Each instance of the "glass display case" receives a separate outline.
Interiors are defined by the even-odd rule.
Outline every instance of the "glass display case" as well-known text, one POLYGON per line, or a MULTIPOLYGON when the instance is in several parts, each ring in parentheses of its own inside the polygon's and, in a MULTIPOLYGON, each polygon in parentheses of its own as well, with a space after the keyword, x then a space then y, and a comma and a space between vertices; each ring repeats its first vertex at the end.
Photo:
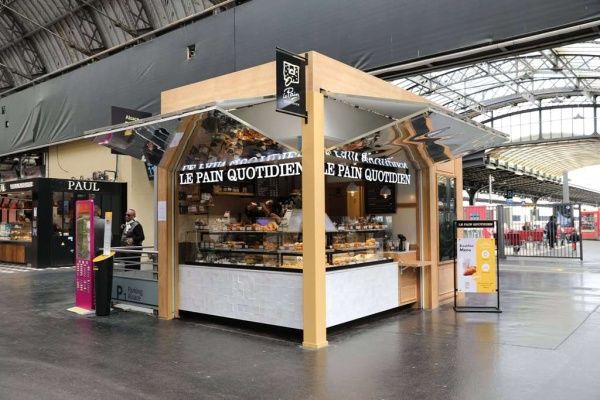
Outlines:
POLYGON ((0 206, 1 210, 0 225, 0 240, 4 241, 23 242, 31 242, 32 238, 32 221, 33 217, 32 196, 32 191, 16 192, 0 195, 0 206))
MULTIPOLYGON (((302 210, 289 210, 289 220, 284 219, 278 224, 274 221, 261 221, 261 223, 249 224, 227 222, 227 217, 219 218, 209 225, 197 224, 195 229, 187 231, 184 245, 180 250, 180 260, 184 265, 197 263, 255 267, 302 269, 303 265, 303 245, 301 229, 302 210)), ((384 260, 383 252, 384 240, 387 227, 381 222, 353 222, 334 224, 327 217, 327 238, 327 267, 337 267, 384 260)))

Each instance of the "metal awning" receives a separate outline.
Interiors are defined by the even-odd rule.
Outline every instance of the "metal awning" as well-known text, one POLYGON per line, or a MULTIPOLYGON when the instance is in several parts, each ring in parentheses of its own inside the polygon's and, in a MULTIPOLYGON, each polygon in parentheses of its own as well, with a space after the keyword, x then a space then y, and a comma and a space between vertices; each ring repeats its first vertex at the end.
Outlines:
MULTIPOLYGON (((326 147, 332 149, 355 144, 358 139, 372 137, 368 142, 379 148, 385 146, 404 150, 419 147, 425 148, 424 155, 434 162, 441 162, 504 143, 507 139, 506 135, 426 102, 402 101, 332 93, 326 93, 325 108, 325 127, 324 132, 326 147)), ((240 99, 216 102, 177 112, 157 116, 85 132, 85 136, 125 154, 144 159, 152 164, 157 165, 166 149, 177 145, 183 134, 180 127, 185 125, 186 118, 198 118, 200 114, 216 110, 240 122, 289 149, 296 150, 301 149, 301 128, 304 120, 284 114, 275 112, 275 99, 271 96, 258 98, 240 99)))
MULTIPOLYGON (((556 178, 549 179, 545 179, 540 176, 533 176, 528 174, 499 168, 491 169, 485 165, 482 157, 481 162, 476 162, 472 160, 464 164, 463 173, 463 189, 468 190, 479 191, 487 193, 488 191, 489 176, 493 176, 493 192, 502 195, 510 191, 515 195, 524 198, 542 199, 554 202, 561 202, 563 196, 561 180, 556 178)), ((600 193, 590 190, 575 186, 570 186, 569 193, 570 201, 576 203, 580 203, 592 205, 597 205, 600 200, 600 193)))
POLYGON ((325 92, 328 98, 337 100, 353 107, 389 118, 398 122, 407 135, 402 140, 404 144, 415 144, 424 143, 428 149, 437 148, 436 151, 427 151, 435 163, 504 144, 508 139, 507 135, 492 128, 488 127, 428 102, 421 102, 396 100, 325 92))
POLYGON ((531 174, 557 178, 562 177, 563 173, 589 166, 600 164, 600 135, 594 135, 562 140, 522 143, 514 143, 510 145, 496 148, 486 154, 487 164, 493 167, 531 174))

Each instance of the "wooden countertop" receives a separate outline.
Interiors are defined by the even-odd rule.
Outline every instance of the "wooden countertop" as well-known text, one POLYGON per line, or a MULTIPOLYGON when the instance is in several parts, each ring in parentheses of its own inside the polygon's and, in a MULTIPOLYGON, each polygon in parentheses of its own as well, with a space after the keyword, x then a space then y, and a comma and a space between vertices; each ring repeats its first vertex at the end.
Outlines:
POLYGON ((430 267, 432 263, 431 261, 426 261, 415 260, 411 261, 400 261, 398 266, 407 267, 422 268, 426 267, 430 267))

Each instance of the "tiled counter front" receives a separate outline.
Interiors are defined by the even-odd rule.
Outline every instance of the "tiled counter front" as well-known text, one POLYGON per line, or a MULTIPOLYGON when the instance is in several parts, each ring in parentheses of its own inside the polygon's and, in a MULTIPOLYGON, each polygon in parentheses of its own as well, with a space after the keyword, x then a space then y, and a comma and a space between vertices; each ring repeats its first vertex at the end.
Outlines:
POLYGON ((333 326, 398 307, 399 307, 399 294, 398 267, 396 262, 390 262, 381 264, 331 271, 326 273, 327 327, 333 326))
MULTIPOLYGON (((180 310, 297 329, 303 329, 302 306, 302 274, 298 272, 284 272, 268 270, 255 270, 197 265, 179 265, 179 276, 180 310)), ((327 327, 333 326, 398 307, 399 301, 398 267, 395 262, 328 271, 326 275, 327 327)))
POLYGON ((284 272, 264 270, 252 270, 209 266, 187 265, 179 265, 179 280, 180 306, 181 310, 297 329, 303 329, 302 308, 302 274, 295 272, 284 272))

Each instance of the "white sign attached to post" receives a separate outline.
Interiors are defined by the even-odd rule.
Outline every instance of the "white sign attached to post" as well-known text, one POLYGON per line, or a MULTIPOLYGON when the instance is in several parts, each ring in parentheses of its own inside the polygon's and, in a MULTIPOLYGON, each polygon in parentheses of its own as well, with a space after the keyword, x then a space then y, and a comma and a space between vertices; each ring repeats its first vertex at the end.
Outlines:
POLYGON ((105 223, 103 243, 103 255, 106 256, 110 255, 111 251, 112 224, 112 212, 106 212, 105 215, 105 223))

